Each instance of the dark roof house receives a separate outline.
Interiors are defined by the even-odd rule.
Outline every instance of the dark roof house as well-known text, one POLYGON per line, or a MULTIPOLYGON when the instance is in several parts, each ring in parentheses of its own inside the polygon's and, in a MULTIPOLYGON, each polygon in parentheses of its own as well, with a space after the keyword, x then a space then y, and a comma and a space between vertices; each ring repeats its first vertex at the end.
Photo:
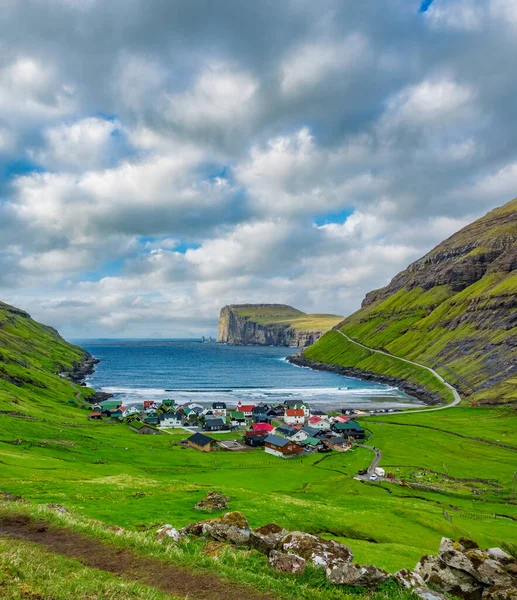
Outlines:
POLYGON ((210 452, 216 443, 214 439, 200 433, 196 433, 188 438, 187 441, 188 445, 193 448, 205 452, 210 452))

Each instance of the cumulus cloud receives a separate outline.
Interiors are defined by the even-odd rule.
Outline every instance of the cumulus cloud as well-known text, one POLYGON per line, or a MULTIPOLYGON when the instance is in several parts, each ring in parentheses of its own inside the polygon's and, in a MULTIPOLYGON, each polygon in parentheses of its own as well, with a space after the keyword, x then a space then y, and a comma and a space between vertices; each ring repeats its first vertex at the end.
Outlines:
POLYGON ((308 311, 348 313, 356 309, 365 293, 388 282, 391 276, 467 222, 516 195, 517 170, 514 59, 517 55, 515 3, 508 0, 459 0, 412 3, 402 0, 382 0, 371 4, 348 0, 261 2, 154 0, 5 0, 0 20, 0 298, 22 306, 69 335, 175 336, 214 332, 219 306, 233 302, 288 302, 308 311))

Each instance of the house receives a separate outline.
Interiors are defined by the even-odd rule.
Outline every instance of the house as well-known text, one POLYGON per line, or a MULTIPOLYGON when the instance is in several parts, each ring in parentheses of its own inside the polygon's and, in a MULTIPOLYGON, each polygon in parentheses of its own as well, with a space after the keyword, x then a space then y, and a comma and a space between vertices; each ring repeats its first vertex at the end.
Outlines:
POLYGON ((285 411, 284 406, 283 408, 280 404, 279 406, 273 406, 267 410, 267 416, 271 418, 272 419, 274 418, 283 416, 285 411))
POLYGON ((229 428, 223 419, 217 418, 211 419, 206 419, 203 426, 203 430, 208 431, 219 431, 224 430, 229 428))
POLYGON ((246 424, 246 419, 244 413, 241 411, 231 411, 230 415, 231 423, 232 426, 241 426, 246 424))
POLYGON ((265 440, 265 452, 279 457, 286 458, 292 457, 301 454, 303 451, 303 447, 299 444, 290 440, 274 435, 268 435, 265 440))
POLYGON ((332 430, 337 433, 346 438, 352 438, 358 440, 365 439, 365 432, 361 426, 354 420, 350 420, 344 423, 338 422, 333 423, 332 430))
POLYGON ((294 429, 285 435, 286 439, 293 441, 300 442, 308 437, 308 434, 300 428, 301 429, 292 428, 294 429))
POLYGON ((267 413, 268 411, 267 407, 261 406, 255 406, 252 411, 252 416, 255 423, 267 423, 271 420, 267 413))
POLYGON ((306 449, 307 449, 311 451, 318 451, 323 445, 322 441, 319 439, 312 437, 307 437, 306 439, 302 440, 301 444, 305 450, 306 449))
POLYGON ((199 409, 199 412, 196 414, 200 414, 201 411, 202 413, 203 407, 203 406, 199 404, 195 403, 190 403, 189 405, 188 403, 188 408, 192 410, 195 409, 199 409))
POLYGON ((286 409, 285 413, 284 418, 285 423, 294 425, 297 424, 303 424, 305 421, 305 414, 303 409, 298 408, 296 409, 286 409))
POLYGON ((237 410, 243 413, 245 417, 252 417, 253 413, 253 409, 255 408, 255 405, 245 405, 243 404, 239 401, 237 405, 237 410))
POLYGON ((156 412, 149 412, 144 419, 144 422, 150 425, 159 425, 159 418, 156 412))
POLYGON ((216 444, 216 440, 205 435, 201 433, 196 433, 188 438, 187 441, 188 446, 200 451, 206 452, 210 452, 216 444))
POLYGON ((316 415, 312 415, 308 420, 308 425, 316 429, 323 430, 330 430, 331 425, 329 421, 321 416, 316 415))
POLYGON ((320 430, 316 428, 306 425, 305 425, 300 429, 304 432, 310 437, 316 437, 320 432, 320 430))
POLYGON ((126 417, 130 415, 136 414, 140 414, 140 411, 138 407, 134 405, 133 405, 126 410, 125 415, 126 417))
POLYGON ((143 408, 145 412, 153 412, 158 408, 158 404, 153 400, 145 400, 143 404, 143 408))
POLYGON ((212 405, 212 410, 214 415, 225 417, 226 417, 227 413, 227 405, 223 402, 214 402, 212 405))
POLYGON ((338 437, 333 437, 329 439, 323 440, 323 443, 329 448, 333 450, 343 452, 349 449, 351 445, 349 441, 343 437, 337 436, 338 437))
POLYGON ((175 405, 175 400, 173 399, 164 399, 162 402, 162 406, 167 407, 174 407, 175 405))
POLYGON ((275 428, 271 424, 267 423, 254 423, 252 426, 252 430, 257 433, 261 433, 265 432, 268 433, 272 432, 275 428))
POLYGON ((182 422, 181 418, 174 413, 164 413, 159 415, 158 420, 159 418, 159 426, 165 428, 176 428, 182 426, 182 422))
POLYGON ((328 414, 323 411, 316 409, 315 409, 311 411, 311 413, 312 415, 317 416, 328 418, 328 414))
POLYGON ((109 412, 110 410, 118 408, 122 403, 119 401, 114 401, 108 400, 100 403, 101 411, 103 414, 107 411, 109 412))
POLYGON ((286 400, 285 405, 286 409, 301 409, 304 411, 304 415, 307 419, 311 414, 310 410, 310 406, 308 403, 297 400, 286 400))
POLYGON ((297 431, 296 429, 288 425, 281 425, 283 426, 278 426, 275 431, 275 434, 286 438, 291 434, 297 431))
POLYGON ((332 422, 337 423, 345 423, 350 420, 351 420, 350 417, 346 417, 341 415, 339 415, 331 418, 332 422))
POLYGON ((128 425, 130 430, 142 435, 156 435, 160 433, 156 428, 148 424, 135 420, 128 425))
POLYGON ((102 414, 99 412, 93 412, 89 414, 88 419, 89 420, 102 420, 102 414))
POLYGON ((112 409, 109 412, 109 416, 112 418, 121 418, 123 417, 126 410, 123 406, 120 406, 120 407, 112 409))
POLYGON ((250 447, 260 447, 265 445, 265 440, 267 436, 254 434, 253 432, 247 432, 243 440, 246 445, 250 447))

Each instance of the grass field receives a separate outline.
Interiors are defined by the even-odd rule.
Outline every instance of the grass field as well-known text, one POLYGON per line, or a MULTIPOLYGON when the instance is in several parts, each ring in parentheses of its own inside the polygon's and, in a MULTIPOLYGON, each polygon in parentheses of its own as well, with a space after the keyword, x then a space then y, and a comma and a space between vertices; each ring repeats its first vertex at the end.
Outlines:
POLYGON ((391 571, 413 566, 422 554, 436 552, 441 536, 469 536, 488 547, 517 537, 517 506, 509 504, 513 474, 517 460, 517 451, 452 435, 446 431, 512 443, 515 439, 517 416, 508 411, 484 409, 456 408, 440 413, 416 414, 363 419, 363 425, 373 432, 371 443, 383 451, 382 467, 424 487, 409 488, 387 483, 379 484, 354 480, 353 475, 371 461, 371 452, 360 447, 349 453, 307 456, 291 461, 276 460, 259 449, 243 453, 219 452, 204 454, 178 444, 184 433, 147 437, 131 433, 124 425, 86 422, 83 412, 63 406, 60 420, 45 422, 0 415, 0 489, 19 494, 34 504, 60 503, 77 514, 136 531, 165 522, 181 527, 202 517, 193 507, 211 488, 231 496, 230 509, 244 512, 253 527, 274 521, 288 528, 334 537, 350 545, 359 562, 374 563, 391 571), (485 479, 489 482, 459 482, 454 479, 485 479), (452 516, 452 522, 444 517, 444 512, 452 516))

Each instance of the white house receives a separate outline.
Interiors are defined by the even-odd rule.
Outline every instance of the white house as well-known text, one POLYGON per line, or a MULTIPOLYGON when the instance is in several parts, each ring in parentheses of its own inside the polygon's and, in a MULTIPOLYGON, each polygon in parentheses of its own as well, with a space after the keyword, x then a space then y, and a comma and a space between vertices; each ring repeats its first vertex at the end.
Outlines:
POLYGON ((182 426, 182 421, 180 417, 173 413, 165 413, 159 415, 159 426, 165 428, 176 428, 182 426))
POLYGON ((323 430, 330 430, 331 425, 327 418, 315 415, 308 418, 308 425, 316 429, 323 430))
POLYGON ((244 413, 245 418, 246 417, 251 417, 253 413, 253 409, 255 408, 255 405, 247 405, 241 404, 243 403, 239 401, 237 405, 237 411, 244 413))
POLYGON ((305 421, 305 414, 303 409, 300 408, 296 409, 286 409, 284 416, 285 423, 292 425, 301 424, 303 425, 305 421))
POLYGON ((301 430, 296 430, 296 432, 287 436, 286 437, 290 440, 298 442, 305 440, 309 436, 307 432, 303 431, 303 429, 299 429, 301 430))

